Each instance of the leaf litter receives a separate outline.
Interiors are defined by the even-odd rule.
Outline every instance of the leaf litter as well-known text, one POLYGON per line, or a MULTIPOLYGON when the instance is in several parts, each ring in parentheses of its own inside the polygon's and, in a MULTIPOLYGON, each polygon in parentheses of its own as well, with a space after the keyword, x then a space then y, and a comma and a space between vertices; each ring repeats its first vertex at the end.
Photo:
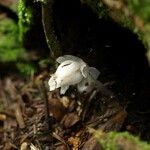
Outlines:
MULTIPOLYGON (((8 150, 13 149, 17 149, 26 150, 30 149, 37 150, 47 149, 66 150, 76 150, 80 149, 83 150, 87 149, 91 150, 100 149, 101 145, 97 142, 89 131, 89 128, 99 129, 105 132, 114 131, 119 131, 123 128, 125 120, 127 116, 126 107, 128 105, 123 105, 118 101, 117 96, 113 95, 104 96, 100 92, 96 93, 93 91, 87 95, 79 93, 77 91, 74 87, 70 88, 67 92, 65 96, 60 96, 58 89, 49 93, 47 82, 49 77, 49 73, 43 72, 32 79, 28 81, 21 79, 17 76, 12 77, 9 76, 0 81, 0 101, 1 105, 0 110, 0 149, 8 150), (48 101, 48 103, 44 102, 48 101)), ((135 132, 141 132, 140 130, 135 132)))

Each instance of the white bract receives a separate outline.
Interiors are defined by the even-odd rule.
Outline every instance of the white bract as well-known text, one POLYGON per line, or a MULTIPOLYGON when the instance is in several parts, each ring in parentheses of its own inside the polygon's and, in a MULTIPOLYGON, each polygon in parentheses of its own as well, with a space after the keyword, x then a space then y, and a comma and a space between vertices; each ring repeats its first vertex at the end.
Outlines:
POLYGON ((84 93, 82 92, 86 93, 90 93, 93 89, 98 87, 98 83, 99 81, 97 79, 100 73, 97 69, 93 67, 89 67, 89 73, 86 79, 85 77, 77 86, 78 91, 81 93, 84 93))
POLYGON ((65 94, 65 93, 68 89, 70 85, 77 85, 77 88, 80 93, 85 92, 90 92, 92 88, 93 89, 96 84, 96 79, 97 79, 99 75, 99 71, 95 68, 94 67, 90 67, 81 59, 77 57, 70 55, 66 55, 59 57, 56 61, 60 64, 57 69, 56 71, 51 77, 48 82, 50 90, 51 91, 52 91, 58 88, 61 88, 60 91, 61 94, 65 94))

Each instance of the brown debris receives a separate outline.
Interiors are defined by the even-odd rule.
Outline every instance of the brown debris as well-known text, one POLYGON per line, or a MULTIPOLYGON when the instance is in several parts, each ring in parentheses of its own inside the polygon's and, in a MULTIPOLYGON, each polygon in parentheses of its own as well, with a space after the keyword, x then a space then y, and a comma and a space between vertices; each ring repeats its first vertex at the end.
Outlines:
POLYGON ((73 148, 71 149, 74 150, 78 150, 79 148, 79 144, 80 138, 78 137, 70 137, 68 140, 70 144, 70 146, 71 144, 73 148))
POLYGON ((63 121, 62 121, 65 128, 69 128, 73 126, 78 122, 79 122, 80 118, 79 117, 76 113, 68 113, 63 119, 63 121))
POLYGON ((21 129, 25 128, 25 124, 22 113, 20 106, 17 104, 13 107, 15 107, 15 113, 16 119, 19 125, 19 126, 21 129))
POLYGON ((20 147, 20 150, 27 150, 28 146, 28 143, 27 142, 23 142, 20 147))
MULTIPOLYGON (((77 92, 73 93, 76 96, 69 95, 61 97, 59 94, 59 91, 52 92, 45 91, 47 95, 49 111, 49 116, 51 120, 49 120, 50 126, 50 130, 47 130, 46 125, 46 115, 44 98, 41 93, 40 84, 41 77, 38 79, 34 79, 29 82, 22 81, 17 79, 15 80, 9 77, 0 82, 0 96, 3 98, 1 99, 4 108, 0 113, 0 122, 2 122, 0 129, 0 149, 16 149, 27 150, 30 148, 40 149, 44 147, 45 149, 68 150, 87 150, 101 150, 102 148, 100 144, 91 136, 91 134, 87 128, 90 127, 103 130, 104 132, 113 131, 120 131, 120 130, 124 124, 124 121, 127 116, 127 111, 126 113, 125 107, 121 106, 116 97, 110 98, 104 97, 97 93, 92 94, 88 96, 80 94, 79 96, 77 92)), ((127 127, 128 130, 132 130, 129 127, 130 123, 127 127)))
POLYGON ((55 149, 58 150, 68 150, 67 146, 63 144, 59 146, 55 149))
POLYGON ((94 137, 91 137, 85 144, 81 150, 103 150, 103 148, 102 147, 94 137))
POLYGON ((112 130, 113 131, 119 131, 121 128, 127 115, 127 112, 124 110, 120 110, 122 111, 117 112, 115 115, 108 119, 107 120, 105 124, 104 122, 104 124, 99 126, 99 130, 100 129, 103 131, 107 132, 112 130))
POLYGON ((62 103, 61 103, 60 99, 56 98, 50 98, 48 99, 49 105, 49 109, 50 113, 57 121, 61 121, 61 120, 64 116, 66 112, 66 110, 62 103))
POLYGON ((5 121, 6 119, 6 115, 4 114, 0 114, 0 121, 5 121))

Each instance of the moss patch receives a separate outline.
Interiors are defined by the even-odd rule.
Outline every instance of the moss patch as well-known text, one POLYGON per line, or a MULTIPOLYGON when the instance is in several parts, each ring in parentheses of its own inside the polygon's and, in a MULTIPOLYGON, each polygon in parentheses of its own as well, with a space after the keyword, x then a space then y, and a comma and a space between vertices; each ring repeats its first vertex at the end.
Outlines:
MULTIPOLYGON (((148 50, 149 50, 148 53, 149 55, 150 51, 150 6, 149 8, 150 4, 150 1, 148 0, 132 0, 128 1, 128 6, 130 10, 133 14, 138 16, 139 17, 140 17, 143 22, 143 26, 142 27, 144 35, 143 33, 142 38, 143 36, 142 40, 145 45, 146 45, 148 50)), ((150 63, 150 56, 148 56, 149 61, 150 63)))
POLYGON ((105 150, 121 150, 119 149, 126 150, 133 150, 131 149, 138 150, 148 150, 150 149, 150 145, 147 143, 139 140, 138 138, 131 135, 127 132, 119 133, 116 132, 104 133, 98 131, 94 131, 94 135, 95 135, 97 139, 105 150))
POLYGON ((129 8, 135 13, 142 18, 145 22, 149 22, 150 16, 150 8, 149 10, 150 6, 149 8, 150 4, 150 1, 148 0, 131 0, 129 1, 128 2, 129 8))
POLYGON ((18 39, 18 29, 16 24, 10 19, 4 19, 0 21, 0 38, 1 36, 0 45, 0 62, 16 61, 20 55, 23 51, 23 48, 22 48, 18 39))
MULTIPOLYGON (((12 20, 7 18, 3 18, 5 19, 0 20, 0 38, 1 36, 0 45, 0 62, 1 66, 8 64, 8 65, 11 69, 15 69, 15 68, 23 75, 31 75, 31 73, 35 71, 35 66, 33 66, 31 62, 28 62, 24 63, 24 61, 28 61, 26 59, 27 55, 26 57, 27 54, 25 50, 22 46, 21 42, 20 42, 18 37, 19 35, 18 27, 16 23, 12 20)), ((8 71, 7 69, 6 71, 8 71)))
POLYGON ((24 75, 31 75, 35 73, 36 71, 36 67, 33 65, 28 63, 18 62, 20 63, 16 63, 18 64, 16 65, 18 70, 24 75))
POLYGON ((19 0, 18 6, 18 10, 19 24, 19 28, 20 36, 19 38, 22 42, 24 39, 24 37, 29 30, 32 23, 33 15, 33 10, 30 6, 30 4, 28 7, 25 0, 19 0))

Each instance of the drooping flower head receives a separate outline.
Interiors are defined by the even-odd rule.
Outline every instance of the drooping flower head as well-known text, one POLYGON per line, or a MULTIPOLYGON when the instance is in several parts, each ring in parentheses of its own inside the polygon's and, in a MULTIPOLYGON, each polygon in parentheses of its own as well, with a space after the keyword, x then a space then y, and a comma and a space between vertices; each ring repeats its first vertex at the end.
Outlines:
POLYGON ((93 86, 95 86, 95 83, 100 73, 99 72, 96 68, 92 67, 90 67, 80 58, 75 56, 69 55, 65 55, 56 59, 57 62, 60 63, 56 71, 51 77, 48 83, 50 88, 50 91, 52 91, 58 88, 61 88, 60 93, 63 94, 67 91, 70 85, 77 85, 77 88, 80 93, 85 92, 85 91, 88 92, 92 90, 93 86))

